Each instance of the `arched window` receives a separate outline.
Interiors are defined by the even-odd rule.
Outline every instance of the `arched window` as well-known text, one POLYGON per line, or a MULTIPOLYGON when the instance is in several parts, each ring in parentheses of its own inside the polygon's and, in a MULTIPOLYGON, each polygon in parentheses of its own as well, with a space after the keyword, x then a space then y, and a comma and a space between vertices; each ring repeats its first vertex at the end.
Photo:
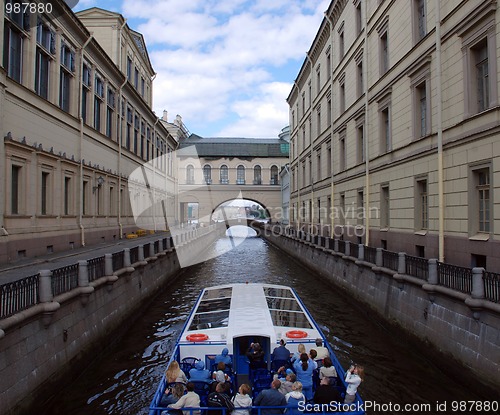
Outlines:
POLYGON ((253 184, 256 185, 261 185, 262 183, 261 171, 261 167, 259 166, 255 166, 254 169, 254 177, 253 184))
POLYGON ((236 184, 240 185, 245 184, 245 168, 243 165, 239 165, 237 168, 237 177, 236 184))
POLYGON ((279 183, 279 175, 278 168, 276 165, 272 165, 274 166, 271 166, 271 179, 270 184, 273 185, 278 185, 279 183))
POLYGON ((205 165, 203 168, 203 170, 204 180, 206 184, 210 184, 212 183, 211 176, 211 166, 209 165, 205 165))
POLYGON ((194 168, 192 165, 188 165, 186 168, 186 184, 193 184, 195 183, 194 178, 194 168))
POLYGON ((220 168, 220 184, 227 184, 229 183, 228 172, 228 166, 226 165, 222 165, 220 168))

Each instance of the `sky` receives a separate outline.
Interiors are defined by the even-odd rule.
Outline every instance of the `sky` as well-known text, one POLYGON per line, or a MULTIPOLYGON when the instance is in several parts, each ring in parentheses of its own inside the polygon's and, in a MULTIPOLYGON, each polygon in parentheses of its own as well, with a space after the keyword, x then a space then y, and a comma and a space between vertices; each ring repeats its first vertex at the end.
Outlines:
POLYGON ((127 20, 129 27, 143 34, 153 67, 157 74, 153 86, 153 109, 160 118, 164 110, 168 110, 168 121, 172 122, 178 113, 190 132, 203 137, 235 137, 276 138, 282 129, 289 124, 289 110, 286 101, 331 0, 80 0, 73 10, 78 11, 94 6, 121 13, 127 20))

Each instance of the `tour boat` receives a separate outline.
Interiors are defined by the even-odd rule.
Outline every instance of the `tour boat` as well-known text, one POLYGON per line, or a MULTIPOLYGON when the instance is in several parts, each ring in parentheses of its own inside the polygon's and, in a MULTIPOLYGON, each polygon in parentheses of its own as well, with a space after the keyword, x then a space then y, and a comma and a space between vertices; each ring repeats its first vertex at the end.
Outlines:
MULTIPOLYGON (((324 335, 294 290, 287 286, 257 283, 240 283, 209 287, 202 290, 182 330, 171 356, 170 360, 177 360, 187 376, 196 361, 203 361, 206 369, 214 371, 214 357, 220 354, 223 348, 227 348, 232 359, 231 371, 234 394, 240 385, 246 383, 250 385, 255 381, 246 353, 252 343, 259 343, 265 352, 266 368, 254 372, 268 373, 269 378, 264 381, 267 388, 270 384, 273 376, 271 354, 283 338, 286 342, 286 346, 292 353, 296 352, 299 343, 305 344, 307 352, 316 347, 316 339, 321 338, 325 347, 329 350, 330 357, 338 375, 338 388, 341 393, 345 392, 346 386, 344 382, 345 372, 324 335)), ((355 415, 364 413, 364 403, 357 393, 355 403, 348 405, 337 404, 328 408, 308 407, 317 412, 339 413, 355 415)), ((149 415, 160 415, 166 408, 158 405, 167 387, 165 376, 162 377, 149 409, 149 415)), ((202 408, 206 401, 205 390, 195 390, 201 397, 202 408)), ((258 392, 254 385, 254 394, 258 392)), ((255 413, 260 413, 257 406, 255 413)))

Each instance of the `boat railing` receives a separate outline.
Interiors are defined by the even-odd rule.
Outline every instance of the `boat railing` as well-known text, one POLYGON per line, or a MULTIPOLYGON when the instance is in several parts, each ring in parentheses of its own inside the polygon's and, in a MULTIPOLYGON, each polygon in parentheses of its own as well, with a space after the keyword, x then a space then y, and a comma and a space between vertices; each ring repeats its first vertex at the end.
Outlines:
MULTIPOLYGON (((365 415, 364 404, 362 401, 355 401, 354 403, 348 404, 337 402, 331 402, 328 404, 321 404, 307 403, 301 404, 297 407, 285 406, 260 406, 238 407, 234 410, 241 411, 248 410, 253 415, 262 415, 287 414, 312 413, 320 415, 323 414, 327 415, 338 413, 350 415, 365 415)), ((207 415, 211 413, 215 413, 225 415, 230 415, 229 409, 224 407, 211 407, 201 406, 199 407, 185 407, 181 408, 184 414, 195 415, 207 415)), ((162 412, 167 411, 166 407, 152 406, 149 409, 149 415, 162 415, 162 412)))

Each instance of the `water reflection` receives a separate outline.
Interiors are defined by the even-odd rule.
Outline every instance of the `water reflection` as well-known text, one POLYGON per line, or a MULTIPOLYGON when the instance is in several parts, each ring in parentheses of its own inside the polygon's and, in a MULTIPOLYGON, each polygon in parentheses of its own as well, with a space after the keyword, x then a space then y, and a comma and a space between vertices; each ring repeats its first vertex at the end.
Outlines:
POLYGON ((259 238, 252 238, 231 250, 231 238, 224 238, 214 245, 215 252, 228 252, 205 263, 192 266, 157 298, 134 323, 123 339, 114 345, 86 370, 63 391, 56 391, 48 403, 40 405, 29 413, 86 415, 91 414, 129 415, 145 414, 179 333, 202 287, 237 282, 263 282, 293 286, 324 331, 345 368, 352 360, 364 365, 367 377, 360 390, 364 399, 385 403, 423 403, 447 400, 492 400, 492 396, 477 383, 472 383, 453 362, 432 359, 403 335, 380 322, 366 306, 356 303, 347 295, 319 280, 310 272, 259 238))

